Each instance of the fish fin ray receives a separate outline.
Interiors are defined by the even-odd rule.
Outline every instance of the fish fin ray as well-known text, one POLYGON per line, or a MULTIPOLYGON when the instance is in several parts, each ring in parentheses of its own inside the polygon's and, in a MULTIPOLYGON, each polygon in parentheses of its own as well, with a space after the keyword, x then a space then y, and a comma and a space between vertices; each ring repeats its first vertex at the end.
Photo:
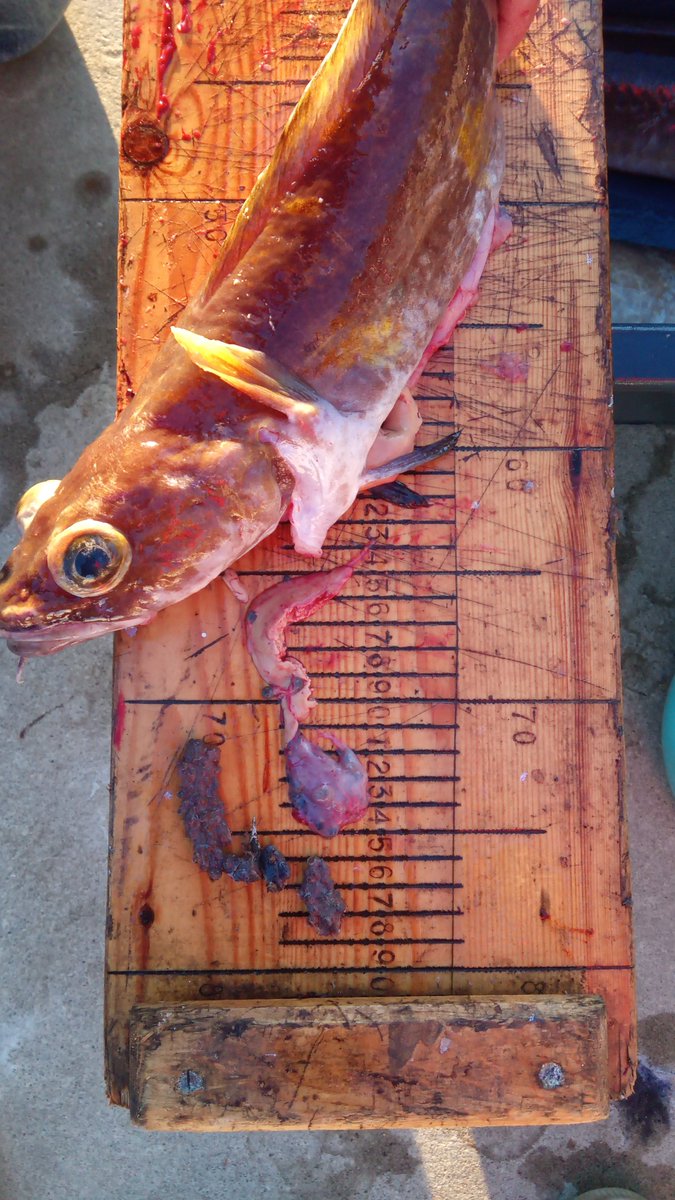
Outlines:
POLYGON ((203 301, 213 295, 220 283, 244 257, 264 227, 274 206, 288 190, 317 150, 331 125, 346 108, 366 77, 387 39, 400 6, 400 0, 356 0, 336 40, 310 82, 283 130, 271 161, 258 178, 250 195, 243 206, 225 242, 213 279, 209 281, 203 301))
POLYGON ((451 434, 430 444, 417 447, 407 454, 392 460, 375 468, 365 471, 361 479, 361 490, 392 481, 396 476, 406 473, 441 457, 454 448, 461 434, 461 430, 457 430, 451 434))
POLYGON ((368 498, 381 499, 395 506, 409 509, 419 507, 429 507, 431 500, 428 496, 416 492, 398 480, 376 486, 363 494, 368 498))

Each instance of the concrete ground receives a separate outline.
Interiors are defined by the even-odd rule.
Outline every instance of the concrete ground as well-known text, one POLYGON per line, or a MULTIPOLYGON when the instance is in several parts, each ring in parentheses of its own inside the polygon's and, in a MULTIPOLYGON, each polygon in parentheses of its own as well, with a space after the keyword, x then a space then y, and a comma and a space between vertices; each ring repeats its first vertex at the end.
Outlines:
MULTIPOLYGON (((672 883, 675 854, 675 803, 667 790, 659 754, 658 727, 665 686, 675 670, 672 635, 675 570, 673 543, 675 429, 644 426, 618 430, 617 493, 623 516, 620 553, 641 1053, 664 1074, 647 1080, 641 1105, 616 1105, 609 1122, 591 1126, 503 1130, 232 1135, 145 1134, 131 1128, 127 1112, 107 1107, 102 1080, 102 964, 106 869, 110 643, 103 640, 29 667, 24 686, 14 684, 14 661, 0 654, 4 746, 1 771, 2 983, 0 1050, 2 1093, 0 1200, 221 1200, 222 1196, 355 1200, 568 1200, 592 1185, 625 1184, 652 1200, 675 1197, 675 1137, 668 1130, 666 1101, 657 1098, 659 1077, 667 1084, 675 1067, 675 912, 672 883)), ((0 68, 3 252, 0 261, 0 563, 15 540, 11 516, 16 499, 30 482, 60 475, 113 412, 117 151, 120 0, 72 0, 67 23, 26 60, 0 68)), ((641 292, 623 258, 623 319, 629 290, 641 292)))

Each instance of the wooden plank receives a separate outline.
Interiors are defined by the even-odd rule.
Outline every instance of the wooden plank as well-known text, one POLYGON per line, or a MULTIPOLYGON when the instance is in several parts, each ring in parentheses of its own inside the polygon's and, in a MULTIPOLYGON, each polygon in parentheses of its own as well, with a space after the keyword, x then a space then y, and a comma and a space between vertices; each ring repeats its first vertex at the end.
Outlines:
MULTIPOLYGON (((133 1007, 235 999, 275 1002, 312 996, 391 998, 598 993, 608 1006, 611 1094, 630 1091, 635 1059, 629 876, 622 794, 621 708, 613 528, 608 289, 599 20, 596 0, 554 0, 542 6, 531 35, 502 72, 500 85, 509 151, 503 195, 514 221, 514 236, 489 262, 479 298, 449 347, 433 360, 417 391, 427 439, 461 426, 458 453, 408 481, 431 500, 420 515, 362 497, 330 536, 325 562, 332 566, 375 537, 378 545, 344 592, 291 637, 316 682, 315 726, 337 728, 369 764, 371 809, 361 827, 328 844, 293 826, 284 784, 277 707, 261 697, 261 684, 242 646, 240 607, 222 581, 158 617, 151 627, 117 639, 106 1005, 108 1085, 112 1100, 128 1103, 130 1015, 133 1007), (222 798, 232 829, 245 832, 253 819, 291 858, 291 888, 277 896, 221 880, 214 883, 196 868, 177 810, 175 764, 186 738, 221 732, 222 798), (348 907, 340 939, 315 941, 296 897, 305 858, 326 854, 348 907)), ((313 20, 295 0, 243 0, 217 37, 222 5, 193 3, 193 31, 180 36, 164 85, 172 106, 157 120, 157 67, 164 6, 156 0, 126 5, 120 264, 119 397, 122 405, 133 395, 188 296, 200 283, 308 77, 339 27, 346 5, 326 0, 313 20), (139 166, 138 147, 158 158, 139 166)), ((240 564, 250 595, 289 571, 306 570, 283 529, 240 564)))
POLYGON ((531 1001, 504 996, 489 1000, 425 999, 379 1003, 356 1001, 297 1001, 275 1006, 266 1002, 137 1007, 132 1014, 131 1110, 134 1121, 146 1128, 216 1131, 287 1128, 360 1128, 466 1124, 513 1125, 588 1121, 605 1118, 608 1110, 606 1013, 599 997, 551 997, 531 1001))

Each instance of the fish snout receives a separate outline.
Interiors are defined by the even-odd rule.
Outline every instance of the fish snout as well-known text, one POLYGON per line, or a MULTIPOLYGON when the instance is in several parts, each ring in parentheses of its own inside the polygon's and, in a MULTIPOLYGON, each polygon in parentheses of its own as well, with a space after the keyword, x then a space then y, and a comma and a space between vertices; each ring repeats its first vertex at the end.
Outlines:
POLYGON ((48 653, 47 642, 50 632, 45 626, 44 614, 40 612, 39 606, 29 587, 14 576, 10 559, 0 569, 0 639, 5 639, 9 650, 23 657, 48 653))
POLYGON ((15 577, 12 569, 11 558, 0 569, 0 631, 4 633, 24 628, 36 619, 35 606, 31 598, 30 591, 27 587, 23 587, 15 577))
POLYGON ((4 640, 9 651, 24 659, 51 654, 71 643, 74 639, 71 625, 47 623, 30 596, 18 601, 13 597, 4 597, 0 586, 0 641, 4 640))
POLYGON ((37 648, 43 640, 36 626, 37 615, 33 607, 28 603, 18 604, 9 599, 5 601, 0 587, 0 639, 4 639, 10 651, 21 656, 25 656, 46 652, 37 648))

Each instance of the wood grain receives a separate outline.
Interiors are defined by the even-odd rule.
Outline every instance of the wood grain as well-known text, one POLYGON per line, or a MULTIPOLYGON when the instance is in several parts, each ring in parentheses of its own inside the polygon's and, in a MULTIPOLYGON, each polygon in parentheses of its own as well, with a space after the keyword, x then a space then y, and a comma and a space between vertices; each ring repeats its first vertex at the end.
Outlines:
MULTIPOLYGON (((625 827, 614 534, 606 213, 598 4, 553 0, 542 7, 529 38, 502 71, 500 86, 509 150, 503 197, 515 224, 511 240, 489 261, 478 300, 448 348, 434 358, 417 391, 428 440, 461 426, 458 452, 406 481, 429 498, 429 507, 411 512, 366 497, 331 531, 325 564, 341 563, 368 539, 377 546, 341 595, 291 636, 316 683, 314 726, 336 728, 368 763, 372 808, 364 824, 327 844, 293 825, 283 777, 277 706, 263 699, 260 682, 242 646, 240 607, 222 581, 161 615, 135 638, 117 638, 107 968, 107 1077, 112 1100, 128 1104, 130 1012, 135 1006, 238 999, 274 1002, 314 996, 388 998, 598 993, 607 1005, 612 1095, 631 1090, 635 1058, 629 870, 625 827), (195 866, 177 809, 175 765, 186 739, 221 732, 222 794, 229 824, 243 838, 252 821, 290 857, 291 887, 278 895, 206 876, 195 866), (339 939, 317 939, 303 917, 297 891, 306 857, 326 855, 349 909, 339 939)), ((144 0, 126 7, 119 314, 119 403, 132 397, 186 299, 208 273, 219 245, 309 77, 337 31, 347 6, 327 0, 316 17, 301 0, 241 0, 218 33, 221 4, 193 3, 193 32, 181 36, 164 84, 172 108, 157 122, 157 63, 162 4, 144 0), (155 165, 139 166, 126 151, 141 144, 162 152, 155 165)), ((282 529, 239 565, 250 595, 289 572, 308 569, 282 529)), ((490 1119, 482 1097, 466 1108, 465 1123, 490 1119)))
POLYGON ((284 1004, 246 1003, 139 1006, 132 1011, 131 1060, 131 1111, 134 1121, 146 1128, 221 1131, 286 1128, 354 1128, 465 1124, 514 1125, 602 1120, 608 1113, 606 1013, 598 997, 546 997, 532 1001, 505 996, 489 1000, 425 999, 379 1003, 359 1001, 297 1001, 284 1004))

